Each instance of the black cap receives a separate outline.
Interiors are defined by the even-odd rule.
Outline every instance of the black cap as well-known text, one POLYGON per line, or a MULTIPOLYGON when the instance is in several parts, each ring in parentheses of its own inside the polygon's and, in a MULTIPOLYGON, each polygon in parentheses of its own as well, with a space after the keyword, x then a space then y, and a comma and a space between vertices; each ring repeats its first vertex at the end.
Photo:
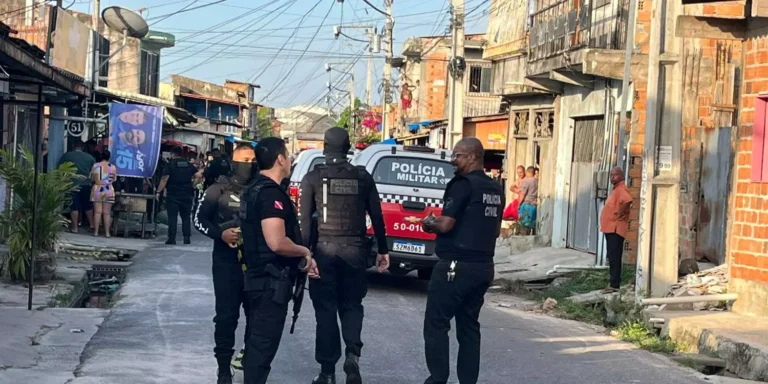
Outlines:
POLYGON ((345 129, 337 127, 333 127, 326 131, 324 137, 324 155, 328 158, 340 160, 346 160, 347 154, 351 147, 349 135, 345 129))

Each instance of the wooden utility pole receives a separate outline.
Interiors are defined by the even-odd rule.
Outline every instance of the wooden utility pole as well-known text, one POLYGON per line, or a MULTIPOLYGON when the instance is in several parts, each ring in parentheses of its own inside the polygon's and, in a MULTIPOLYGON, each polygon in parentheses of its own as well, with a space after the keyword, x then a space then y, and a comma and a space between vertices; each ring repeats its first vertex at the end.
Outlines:
POLYGON ((366 103, 369 108, 372 104, 372 85, 373 81, 372 76, 373 78, 373 55, 369 54, 368 59, 367 68, 366 91, 366 103))
POLYGON ((447 144, 448 148, 453 149, 454 145, 462 138, 463 132, 463 117, 464 92, 465 88, 464 83, 464 53, 464 42, 465 38, 464 23, 465 9, 464 4, 464 0, 452 0, 452 40, 451 47, 452 53, 449 65, 450 82, 449 95, 449 104, 447 144))
POLYGON ((667 23, 674 23, 682 12, 681 0, 654 1, 650 38, 646 116, 640 201, 639 246, 637 257, 636 284, 636 294, 638 298, 642 296, 660 297, 665 295, 669 286, 677 281, 679 230, 679 207, 682 116, 683 83, 682 38, 675 37, 675 29, 667 23))
POLYGON ((354 72, 352 72, 350 76, 350 89, 349 93, 350 97, 350 120, 349 124, 352 132, 356 132, 356 118, 357 114, 355 102, 355 85, 354 72))

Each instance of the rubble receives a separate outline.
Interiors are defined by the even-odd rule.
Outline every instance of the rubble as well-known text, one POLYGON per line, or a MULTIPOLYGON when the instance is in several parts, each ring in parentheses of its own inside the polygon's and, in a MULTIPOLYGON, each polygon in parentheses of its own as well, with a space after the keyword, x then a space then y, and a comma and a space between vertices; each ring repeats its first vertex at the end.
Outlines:
MULTIPOLYGON (((721 265, 710 269, 703 270, 697 273, 687 275, 679 279, 678 283, 671 285, 667 297, 681 297, 711 295, 727 293, 728 279, 727 269, 725 265, 721 265)), ((725 309, 725 305, 721 302, 701 302, 690 304, 673 304, 662 305, 659 309, 666 309, 691 310, 702 311, 706 310, 715 311, 721 311, 725 309)))
POLYGON ((556 307, 558 303, 555 299, 551 298, 547 298, 544 302, 541 308, 545 311, 553 310, 556 307))

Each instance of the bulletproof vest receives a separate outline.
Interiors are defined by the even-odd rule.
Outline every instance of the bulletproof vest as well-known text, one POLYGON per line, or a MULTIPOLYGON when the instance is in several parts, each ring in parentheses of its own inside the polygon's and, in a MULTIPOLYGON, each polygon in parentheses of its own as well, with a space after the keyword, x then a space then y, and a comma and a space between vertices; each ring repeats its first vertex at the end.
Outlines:
POLYGON ((496 240, 499 236, 503 210, 503 190, 499 184, 483 174, 473 172, 462 176, 456 176, 448 183, 447 190, 454 186, 457 180, 464 178, 470 182, 471 192, 469 201, 463 212, 457 216, 455 225, 450 233, 438 236, 437 241, 437 248, 447 248, 480 253, 488 253, 492 258, 495 248, 496 240))
POLYGON ((315 202, 318 213, 317 221, 318 225, 318 234, 320 238, 327 236, 364 236, 366 231, 365 218, 365 200, 363 196, 370 187, 366 185, 365 168, 359 168, 345 162, 337 165, 320 165, 316 167, 320 176, 319 181, 320 185, 313 186, 315 190, 315 202))
POLYGON ((194 167, 188 160, 181 158, 174 158, 168 163, 171 168, 167 186, 168 192, 192 192, 193 189, 191 177, 197 172, 194 167))
POLYGON ((241 205, 240 193, 242 192, 243 187, 234 182, 231 178, 227 178, 219 181, 215 186, 221 189, 221 193, 217 202, 217 211, 216 224, 221 225, 232 221, 237 220, 241 205))
MULTIPOLYGON (((279 256, 269 248, 263 235, 261 227, 261 217, 259 205, 259 193, 266 188, 276 188, 287 197, 286 201, 290 201, 286 191, 267 177, 259 176, 256 180, 250 183, 242 192, 239 213, 243 243, 244 256, 249 273, 259 274, 269 264, 280 266, 297 266, 300 258, 287 258, 279 256)), ((296 210, 294 204, 288 204, 283 208, 288 210, 286 224, 291 226, 293 230, 286 230, 286 235, 297 244, 301 244, 301 234, 296 214, 296 210)))

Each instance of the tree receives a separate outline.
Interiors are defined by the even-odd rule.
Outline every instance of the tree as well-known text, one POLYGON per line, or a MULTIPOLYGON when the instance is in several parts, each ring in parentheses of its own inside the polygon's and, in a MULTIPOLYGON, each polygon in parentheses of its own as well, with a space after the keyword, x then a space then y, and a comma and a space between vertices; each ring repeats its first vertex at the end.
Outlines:
MULTIPOLYGON (((348 130, 352 127, 352 121, 351 119, 352 115, 349 105, 342 111, 335 125, 338 127, 344 128, 348 130)), ((355 114, 357 118, 357 126, 360 126, 360 122, 362 121, 359 111, 363 105, 359 98, 355 98, 355 114)))
POLYGON ((272 125, 272 121, 270 116, 270 112, 268 108, 260 108, 257 115, 256 128, 256 139, 259 140, 265 138, 274 136, 272 125))

